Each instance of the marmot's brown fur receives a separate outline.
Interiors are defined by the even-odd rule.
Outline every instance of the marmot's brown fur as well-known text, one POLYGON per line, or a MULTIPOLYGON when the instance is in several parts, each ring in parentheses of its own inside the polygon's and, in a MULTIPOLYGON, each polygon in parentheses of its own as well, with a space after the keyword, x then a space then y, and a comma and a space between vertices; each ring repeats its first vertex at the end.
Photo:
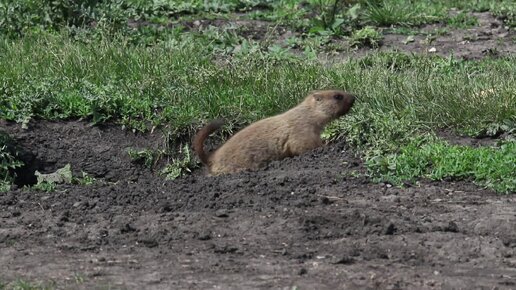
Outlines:
POLYGON ((270 161, 298 155, 322 145, 322 141, 320 136, 325 125, 345 114, 349 111, 355 100, 355 96, 349 93, 337 90, 324 90, 314 92, 307 96, 302 103, 284 113, 258 121, 239 131, 218 149, 208 154, 204 150, 204 141, 209 135, 224 124, 221 120, 213 121, 200 130, 194 138, 193 143, 194 150, 204 164, 208 166, 210 175, 217 175, 227 173, 233 173, 244 170, 255 170, 264 166, 270 161))

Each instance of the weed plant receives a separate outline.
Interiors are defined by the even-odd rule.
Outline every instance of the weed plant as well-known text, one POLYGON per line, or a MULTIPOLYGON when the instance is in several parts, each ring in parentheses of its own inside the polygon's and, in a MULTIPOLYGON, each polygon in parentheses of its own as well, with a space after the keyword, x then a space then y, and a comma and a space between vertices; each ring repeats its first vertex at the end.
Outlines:
POLYGON ((0 193, 10 190, 10 186, 14 179, 13 171, 20 167, 24 165, 17 157, 17 150, 15 146, 13 146, 13 142, 9 136, 5 133, 0 131, 0 193))

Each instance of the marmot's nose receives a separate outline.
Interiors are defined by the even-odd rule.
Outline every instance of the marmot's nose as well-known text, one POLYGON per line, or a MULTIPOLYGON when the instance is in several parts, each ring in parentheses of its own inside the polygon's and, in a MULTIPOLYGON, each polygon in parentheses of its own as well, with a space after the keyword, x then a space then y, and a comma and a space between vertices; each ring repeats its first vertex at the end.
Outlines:
POLYGON ((357 96, 355 95, 351 95, 351 104, 353 104, 357 98, 357 96))

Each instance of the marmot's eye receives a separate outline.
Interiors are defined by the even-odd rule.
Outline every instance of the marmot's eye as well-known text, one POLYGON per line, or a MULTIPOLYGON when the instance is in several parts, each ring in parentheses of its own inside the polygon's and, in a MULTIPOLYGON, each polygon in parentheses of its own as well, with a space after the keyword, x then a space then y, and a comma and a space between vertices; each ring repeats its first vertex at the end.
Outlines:
POLYGON ((334 94, 334 99, 339 100, 343 100, 343 95, 339 94, 335 95, 334 94))

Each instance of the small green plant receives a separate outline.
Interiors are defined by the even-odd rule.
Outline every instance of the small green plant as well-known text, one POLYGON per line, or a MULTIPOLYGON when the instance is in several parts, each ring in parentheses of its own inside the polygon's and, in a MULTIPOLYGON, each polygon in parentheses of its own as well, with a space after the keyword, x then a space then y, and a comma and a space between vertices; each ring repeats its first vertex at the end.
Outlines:
POLYGON ((352 171, 347 171, 343 173, 340 174, 342 178, 358 178, 363 176, 365 175, 356 170, 350 170, 352 171))
POLYGON ((7 134, 0 132, 0 192, 5 192, 9 190, 14 178, 12 171, 24 165, 22 162, 16 158, 17 153, 12 150, 8 150, 8 143, 12 142, 7 134))
POLYGON ((51 192, 55 191, 56 187, 56 183, 52 182, 45 181, 41 182, 36 184, 37 185, 32 186, 32 189, 39 190, 37 191, 51 192))
MULTIPOLYGON (((422 136, 422 130, 416 119, 412 118, 410 112, 394 113, 390 112, 382 113, 374 112, 366 108, 361 107, 354 110, 350 115, 331 124, 327 127, 323 134, 323 138, 330 140, 345 138, 349 144, 360 151, 362 156, 367 160, 375 156, 382 156, 389 153, 394 152, 401 146, 407 144, 412 140, 413 136, 422 136)), ((424 135, 422 138, 432 139, 432 135, 424 135)))
POLYGON ((74 182, 81 185, 91 185, 95 183, 96 181, 96 179, 92 176, 86 173, 87 172, 82 172, 82 177, 76 178, 74 178, 74 182))
POLYGON ((511 118, 506 119, 499 122, 491 122, 482 127, 470 128, 465 128, 459 131, 459 133, 469 136, 477 138, 484 138, 488 137, 493 138, 499 138, 507 141, 516 140, 516 115, 511 118))
POLYGON ((485 131, 480 133, 479 136, 497 137, 501 135, 506 135, 506 139, 512 139, 516 137, 516 116, 512 117, 514 118, 504 120, 503 122, 497 123, 492 123, 487 126, 486 125, 485 131))
POLYGON ((473 27, 478 25, 478 19, 474 16, 467 13, 463 11, 462 11, 457 14, 457 15, 450 17, 447 21, 448 25, 452 27, 463 29, 473 27))
POLYGON ((84 283, 84 275, 83 275, 79 273, 74 273, 74 279, 76 284, 80 284, 84 283))
POLYGON ((401 26, 399 27, 394 27, 386 29, 385 31, 389 33, 405 35, 410 36, 421 34, 421 32, 417 29, 411 27, 401 26))
POLYGON ((270 46, 267 53, 267 57, 268 57, 272 60, 280 60, 293 59, 296 57, 289 50, 278 45, 273 45, 271 46, 270 46))
POLYGON ((366 22, 379 26, 402 25, 408 26, 422 24, 432 17, 430 17, 418 12, 414 10, 415 7, 404 1, 389 1, 386 0, 382 1, 367 1, 366 9, 364 15, 366 22))
POLYGON ((506 25, 513 28, 516 27, 516 3, 513 1, 508 0, 498 4, 498 5, 491 3, 490 11, 497 17, 503 20, 506 25))
POLYGON ((242 43, 243 38, 237 34, 234 27, 228 27, 222 28, 211 26, 209 26, 198 35, 198 37, 205 38, 214 51, 223 54, 228 54, 233 53, 236 47, 242 43))
POLYGON ((340 30, 341 26, 346 20, 343 15, 344 9, 349 7, 355 1, 349 0, 318 0, 314 5, 317 12, 317 16, 312 19, 312 24, 309 32, 317 34, 324 34, 328 32, 340 34, 340 30))
POLYGON ((193 159, 191 154, 192 154, 190 149, 188 145, 184 145, 181 149, 179 153, 179 157, 175 158, 162 170, 162 174, 164 174, 166 178, 172 180, 182 176, 191 172, 192 169, 198 167, 197 163, 193 159))
MULTIPOLYGON (((18 279, 8 284, 6 289, 19 290, 49 290, 56 289, 56 284, 55 282, 43 283, 39 283, 29 282, 23 279, 18 279)), ((0 287, 0 289, 4 289, 2 288, 0 287)))
POLYGON ((380 44, 382 37, 381 33, 374 28, 375 27, 367 26, 363 28, 355 31, 351 34, 350 41, 350 46, 357 47, 361 47, 366 46, 374 48, 377 48, 380 44))
POLYGON ((153 150, 147 149, 137 150, 132 148, 128 148, 127 152, 132 161, 132 162, 145 165, 148 168, 152 168, 155 164, 159 157, 157 152, 153 150))

